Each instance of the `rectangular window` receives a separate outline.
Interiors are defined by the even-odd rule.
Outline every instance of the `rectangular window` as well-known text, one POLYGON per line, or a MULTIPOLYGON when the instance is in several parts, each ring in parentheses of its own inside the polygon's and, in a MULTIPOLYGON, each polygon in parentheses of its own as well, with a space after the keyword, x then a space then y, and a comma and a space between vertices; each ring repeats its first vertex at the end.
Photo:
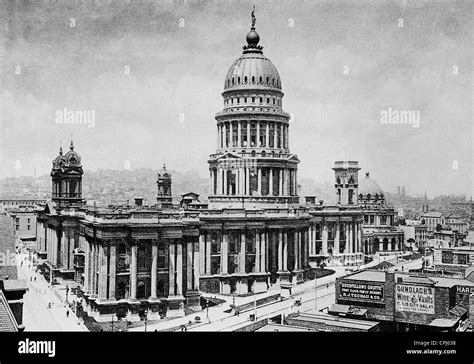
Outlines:
POLYGON ((372 215, 370 215, 370 225, 374 225, 375 223, 375 217, 372 215))

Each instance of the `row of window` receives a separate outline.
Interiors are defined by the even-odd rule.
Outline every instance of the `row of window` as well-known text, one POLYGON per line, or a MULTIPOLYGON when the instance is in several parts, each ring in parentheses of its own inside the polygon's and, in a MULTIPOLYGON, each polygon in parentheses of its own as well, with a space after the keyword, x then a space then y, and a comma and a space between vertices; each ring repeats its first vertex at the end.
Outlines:
POLYGON ((264 104, 265 98, 267 104, 272 104, 281 107, 281 101, 279 98, 271 97, 266 97, 266 98, 261 96, 259 97, 251 96, 253 97, 233 97, 225 98, 224 103, 226 106, 231 105, 243 103, 249 103, 247 102, 256 103, 257 98, 260 104, 264 104))
POLYGON ((252 84, 255 84, 257 80, 258 80, 257 84, 265 84, 264 80, 267 80, 266 81, 266 85, 269 86, 273 86, 280 87, 280 82, 278 78, 276 80, 273 76, 271 79, 268 75, 265 79, 263 78, 265 77, 259 76, 258 79, 253 75, 249 80, 248 76, 244 76, 242 79, 240 76, 235 77, 234 75, 234 77, 227 79, 227 85, 228 87, 237 85, 246 84, 248 84, 250 80, 252 84))

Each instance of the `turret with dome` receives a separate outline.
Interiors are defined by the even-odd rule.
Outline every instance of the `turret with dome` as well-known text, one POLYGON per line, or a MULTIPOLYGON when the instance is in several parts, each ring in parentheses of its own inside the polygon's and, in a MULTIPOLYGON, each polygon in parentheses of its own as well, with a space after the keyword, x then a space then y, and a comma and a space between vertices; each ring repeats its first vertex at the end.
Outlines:
POLYGON ((63 153, 62 146, 60 147, 59 154, 53 161, 53 167, 51 172, 52 182, 52 201, 61 207, 67 206, 70 207, 77 207, 81 206, 83 202, 82 195, 82 179, 83 171, 81 162, 81 158, 78 153, 74 150, 74 145, 71 139, 70 149, 64 156, 63 153))
POLYGON ((276 68, 268 58, 263 55, 263 47, 259 45, 260 37, 255 28, 256 19, 252 11, 252 26, 246 37, 247 44, 243 48, 243 54, 232 63, 225 78, 223 97, 224 101, 224 109, 216 114, 218 144, 216 153, 210 156, 209 164, 211 181, 209 202, 211 207, 239 207, 243 205, 252 207, 297 205, 298 201, 297 192, 297 171, 298 157, 290 153, 288 139, 290 115, 281 108, 283 95, 280 76, 276 68))

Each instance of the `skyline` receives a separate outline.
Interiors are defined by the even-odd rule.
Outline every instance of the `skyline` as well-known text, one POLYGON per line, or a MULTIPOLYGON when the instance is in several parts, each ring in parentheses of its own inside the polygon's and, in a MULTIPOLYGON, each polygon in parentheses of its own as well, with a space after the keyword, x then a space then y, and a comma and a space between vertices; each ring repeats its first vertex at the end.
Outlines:
MULTIPOLYGON (((209 2, 179 4, 166 2, 133 4, 122 2, 94 6, 86 2, 72 10, 55 6, 52 13, 34 4, 2 11, 1 54, 5 61, 2 69, 1 162, 0 178, 15 175, 48 174, 61 144, 67 149, 71 133, 86 170, 108 169, 137 168, 159 169, 164 161, 170 169, 182 171, 196 169, 202 177, 208 176, 207 159, 216 149, 215 113, 221 110, 224 77, 233 60, 240 55, 250 23, 251 4, 244 2, 217 3, 209 2), (57 112, 65 109, 95 112, 94 126, 82 124, 70 125, 56 123, 57 112), (12 72, 19 64, 20 74, 12 72)), ((472 129, 469 48, 470 21, 468 3, 417 4, 411 5, 384 3, 345 4, 307 3, 265 2, 256 6, 257 27, 265 53, 279 70, 284 94, 283 109, 294 115, 290 129, 290 150, 301 158, 299 178, 312 178, 318 183, 333 182, 332 168, 335 160, 359 160, 360 179, 369 171, 384 191, 395 191, 399 184, 415 195, 464 194, 472 197, 472 136, 466 130, 472 129), (412 111, 419 114, 419 125, 383 123, 380 115, 391 110, 412 111), (445 120, 453 120, 446 130, 445 120), (405 25, 398 27, 400 17, 405 25), (453 75, 455 64, 459 73, 453 75)))

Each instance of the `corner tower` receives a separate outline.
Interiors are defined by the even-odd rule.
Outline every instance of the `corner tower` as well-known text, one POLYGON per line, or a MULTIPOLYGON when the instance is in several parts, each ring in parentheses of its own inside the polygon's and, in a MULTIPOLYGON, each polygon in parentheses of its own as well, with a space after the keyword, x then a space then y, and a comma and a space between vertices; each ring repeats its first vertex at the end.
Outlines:
POLYGON ((82 179, 83 171, 81 162, 81 158, 78 153, 74 151, 73 141, 71 141, 70 149, 64 156, 63 154, 62 147, 60 147, 59 154, 53 161, 53 167, 51 172, 52 182, 52 201, 56 203, 58 207, 79 207, 83 204, 82 193, 82 179))
POLYGON ((285 207, 298 205, 299 201, 297 194, 297 167, 299 160, 297 156, 290 153, 288 139, 290 116, 282 108, 283 93, 279 73, 270 60, 263 55, 263 47, 259 45, 260 37, 255 29, 256 21, 252 11, 252 26, 246 38, 247 43, 243 48, 243 53, 230 67, 225 79, 223 96, 225 108, 216 114, 217 128, 217 151, 209 158, 210 179, 209 208, 238 207, 243 208, 285 207))
POLYGON ((353 205, 357 205, 358 193, 358 172, 360 169, 357 161, 336 161, 333 169, 335 172, 335 185, 338 205, 343 206, 353 205))

